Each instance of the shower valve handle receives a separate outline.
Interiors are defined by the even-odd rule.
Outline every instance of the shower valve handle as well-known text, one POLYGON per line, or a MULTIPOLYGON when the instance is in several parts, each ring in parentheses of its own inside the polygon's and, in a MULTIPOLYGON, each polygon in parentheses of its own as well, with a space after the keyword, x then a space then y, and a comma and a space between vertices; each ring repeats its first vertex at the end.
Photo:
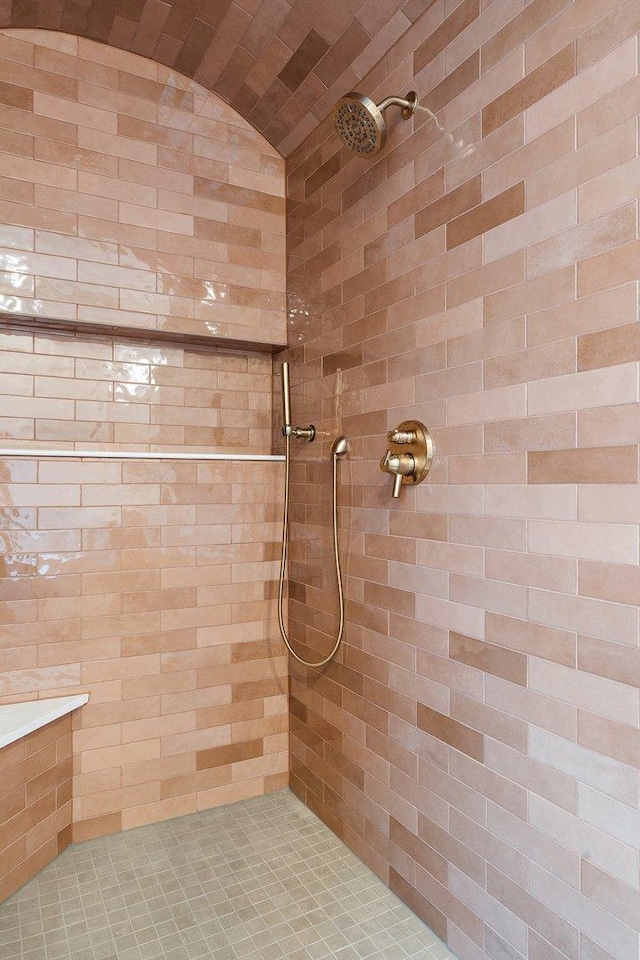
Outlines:
POLYGON ((408 453, 395 454, 388 450, 381 460, 380 466, 383 471, 394 475, 411 476, 415 469, 415 459, 412 454, 408 453))
POLYGON ((416 440, 416 436, 415 431, 409 430, 404 431, 396 428, 397 429, 392 430, 387 433, 387 440, 389 443, 404 444, 413 444, 416 440))
POLYGON ((393 497, 397 499, 400 495, 400 491, 403 477, 409 477, 414 474, 416 465, 414 456, 409 453, 405 453, 395 454, 388 450, 380 461, 380 469, 384 472, 391 474, 394 478, 393 489, 393 497))

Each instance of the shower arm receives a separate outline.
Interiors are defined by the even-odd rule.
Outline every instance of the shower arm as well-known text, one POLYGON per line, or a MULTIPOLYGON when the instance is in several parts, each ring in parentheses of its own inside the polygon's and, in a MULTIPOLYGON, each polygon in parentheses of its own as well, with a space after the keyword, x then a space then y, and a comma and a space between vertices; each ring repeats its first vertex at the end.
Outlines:
POLYGON ((418 103, 418 97, 414 92, 410 92, 405 99, 395 96, 390 96, 386 98, 377 105, 381 113, 391 106, 397 106, 401 108, 403 117, 407 118, 413 114, 417 107, 418 103))

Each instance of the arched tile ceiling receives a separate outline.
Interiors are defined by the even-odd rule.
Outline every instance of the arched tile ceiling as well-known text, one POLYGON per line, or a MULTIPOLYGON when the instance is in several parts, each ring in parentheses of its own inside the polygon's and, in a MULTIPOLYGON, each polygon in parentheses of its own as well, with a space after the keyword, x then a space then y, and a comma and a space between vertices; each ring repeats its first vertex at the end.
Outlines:
POLYGON ((101 41, 149 57, 193 78, 226 100, 286 156, 329 113, 337 97, 352 87, 435 0, 0 0, 0 27, 44 28, 58 30, 101 41))

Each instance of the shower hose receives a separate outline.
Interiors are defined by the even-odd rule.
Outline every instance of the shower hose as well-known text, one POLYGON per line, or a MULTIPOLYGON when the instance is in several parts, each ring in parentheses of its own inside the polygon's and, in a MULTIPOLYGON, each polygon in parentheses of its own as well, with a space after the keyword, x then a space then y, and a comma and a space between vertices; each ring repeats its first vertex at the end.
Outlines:
POLYGON ((285 577, 287 562, 289 526, 290 451, 290 436, 285 437, 285 483, 282 544, 278 596, 278 619, 281 636, 289 652, 298 662, 307 667, 314 668, 321 668, 330 662, 337 652, 342 639, 344 627, 344 599, 342 577, 339 553, 337 496, 337 463, 339 455, 332 451, 332 507, 333 529, 333 546, 339 602, 339 624, 337 636, 333 648, 325 658, 315 662, 309 661, 298 655, 293 648, 285 627, 283 611, 285 577))

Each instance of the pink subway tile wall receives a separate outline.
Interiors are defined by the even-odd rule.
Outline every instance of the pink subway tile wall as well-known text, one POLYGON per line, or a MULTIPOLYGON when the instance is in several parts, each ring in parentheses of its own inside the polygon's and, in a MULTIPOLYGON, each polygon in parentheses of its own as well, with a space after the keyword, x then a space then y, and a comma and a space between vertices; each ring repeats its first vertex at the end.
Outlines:
POLYGON ((156 341, 54 333, 15 325, 5 326, 0 333, 0 446, 7 448, 21 447, 61 449, 269 454, 271 441, 271 358, 262 354, 244 354, 203 347, 188 347, 156 341))
POLYGON ((146 332, 280 344, 286 340, 284 315, 285 265, 284 171, 282 157, 236 111, 195 82, 154 61, 86 39, 46 30, 1 30, 0 39, 0 313, 146 332))
MULTIPOLYGON (((327 121, 291 154, 288 162, 290 338, 296 420, 315 423, 324 438, 343 432, 351 441, 340 496, 348 600, 346 638, 337 660, 320 675, 291 665, 291 788, 445 939, 461 960, 638 960, 640 926, 638 777, 640 764, 639 523, 638 279, 640 275, 638 116, 638 5, 636 0, 435 0, 357 86, 375 99, 416 89, 425 109, 405 123, 390 109, 388 146, 371 161, 350 154, 327 121), (391 480, 378 469, 388 430, 410 416, 424 421, 432 431, 437 454, 429 480, 391 500, 391 480)), ((331 555, 330 492, 324 446, 296 448, 292 492, 291 628, 300 651, 315 658, 330 648, 337 606, 331 555)))
MULTIPOLYGON (((73 838, 78 839, 127 828, 258 794, 287 784, 288 758, 286 661, 278 634, 274 599, 282 464, 270 462, 19 459, 4 455, 0 467, 2 514, 0 577, 0 703, 87 691, 91 702, 74 716, 73 838)), ((2 446, 9 447, 199 450, 268 452, 271 399, 271 358, 132 341, 12 330, 0 338, 0 378, 3 390, 2 446)))
POLYGON ((433 0, 353 0, 339 5, 333 0, 127 0, 115 3, 103 0, 4 0, 0 6, 0 27, 61 29, 152 58, 196 80, 228 102, 284 154, 298 145, 330 111, 337 91, 353 85, 389 49, 433 0))
MULTIPOLYGON (((284 340, 284 161, 236 112, 189 80, 140 57, 60 33, 10 31, 0 34, 0 220, 0 309, 5 315, 0 337, 0 448, 269 454, 271 443, 271 358, 262 353, 232 351, 224 339, 272 343, 284 340), (209 339, 212 343, 194 346, 149 339, 149 335, 209 339), (42 321, 61 321, 77 330, 47 330, 42 321)), ((20 787, 22 757, 6 758, 12 792, 1 803, 0 855, 15 866, 0 883, 0 896, 8 895, 68 842, 160 820, 279 788, 288 782, 287 667, 277 632, 274 583, 282 467, 275 463, 20 459, 5 453, 1 458, 0 607, 0 704, 87 690, 91 700, 73 719, 73 776, 61 810, 30 806, 30 781, 20 787)), ((39 753, 38 770, 30 760, 26 775, 53 777, 39 753)))
POLYGON ((0 902, 7 898, 68 846, 71 836, 73 762, 71 720, 70 716, 66 716, 0 750, 0 902))

